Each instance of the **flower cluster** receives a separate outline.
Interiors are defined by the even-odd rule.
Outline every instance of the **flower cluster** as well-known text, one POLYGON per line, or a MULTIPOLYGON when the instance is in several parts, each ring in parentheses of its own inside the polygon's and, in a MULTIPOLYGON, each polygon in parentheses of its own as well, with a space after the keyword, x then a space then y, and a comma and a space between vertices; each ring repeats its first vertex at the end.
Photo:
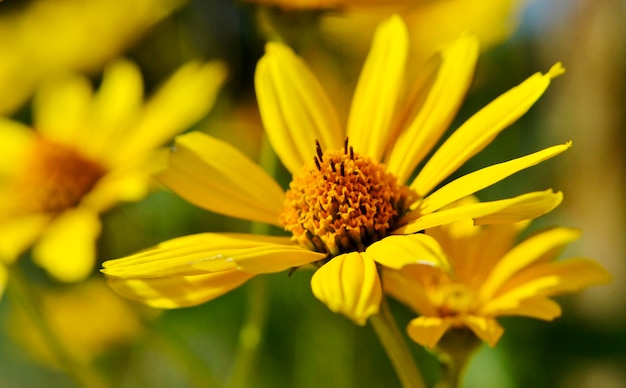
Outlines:
MULTIPOLYGON (((533 221, 560 206, 564 194, 549 187, 487 201, 479 200, 480 192, 571 149, 571 140, 521 155, 501 156, 497 163, 471 170, 468 162, 492 144, 496 137, 527 113, 565 69, 560 63, 532 75, 466 117, 460 111, 474 78, 481 45, 506 34, 503 28, 474 28, 441 44, 444 33, 431 40, 410 21, 416 12, 445 19, 446 2, 438 2, 326 0, 247 0, 258 9, 258 22, 267 38, 252 77, 264 150, 273 163, 255 162, 242 145, 224 140, 204 128, 191 127, 207 117, 226 79, 227 67, 220 61, 185 63, 147 99, 140 66, 126 59, 110 60, 98 80, 75 73, 102 64, 143 30, 179 6, 179 1, 160 1, 154 6, 138 0, 134 16, 120 9, 101 16, 119 21, 106 26, 115 32, 112 47, 97 47, 83 35, 53 51, 33 42, 41 35, 39 10, 49 6, 37 0, 18 22, 15 41, 0 42, 13 59, 0 62, 0 89, 8 89, 12 78, 24 78, 0 107, 0 113, 13 112, 13 116, 0 118, 0 294, 7 288, 18 300, 11 324, 17 338, 44 363, 65 369, 81 386, 104 386, 87 369, 114 343, 127 343, 143 334, 148 315, 127 298, 160 310, 197 306, 220 297, 260 275, 309 270, 312 299, 359 326, 372 325, 405 386, 422 385, 387 300, 393 298, 408 315, 405 332, 413 342, 452 360, 450 384, 458 384, 458 373, 476 344, 496 345, 505 331, 498 317, 521 316, 550 321, 562 314, 555 296, 610 282, 612 277, 599 263, 587 258, 556 259, 566 246, 582 236, 578 229, 557 226, 526 232, 533 221), (222 227, 170 239, 135 253, 98 263, 103 214, 124 202, 139 202, 157 187, 156 183, 202 210, 249 222, 250 233, 222 227), (320 34, 354 28, 355 14, 363 10, 386 15, 376 27, 348 103, 324 75, 289 39, 282 38, 277 16, 318 23, 320 34), (46 279, 48 288, 26 284, 23 269, 46 279), (414 47, 422 45, 438 48, 428 61, 414 47), (474 342, 449 347, 459 333, 474 342), (29 71, 23 64, 39 60, 45 63, 29 71), (353 20, 337 29, 336 17, 353 20), (33 93, 27 110, 15 111, 33 93), (86 315, 94 325, 82 325, 86 315)), ((69 25, 49 9, 49 24, 64 37, 83 29, 87 19, 69 25)), ((101 0, 89 0, 88 14, 99 19, 101 0)), ((481 14, 483 8, 467 1, 468 13, 481 14)), ((357 41, 344 57, 359 57, 357 41)), ((238 119, 226 108, 227 122, 238 119)))

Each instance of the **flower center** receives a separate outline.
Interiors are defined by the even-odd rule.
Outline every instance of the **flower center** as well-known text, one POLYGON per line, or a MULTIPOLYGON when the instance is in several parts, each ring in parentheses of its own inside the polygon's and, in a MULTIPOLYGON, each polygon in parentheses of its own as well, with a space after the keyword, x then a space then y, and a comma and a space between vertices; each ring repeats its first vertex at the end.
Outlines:
POLYGON ((29 154, 16 187, 21 210, 27 211, 59 212, 77 205, 80 201, 93 187, 106 171, 103 166, 85 157, 72 147, 40 138, 35 143, 29 154))
POLYGON ((332 256, 351 251, 364 251, 368 245, 385 237, 405 210, 405 203, 410 192, 408 187, 398 185, 394 176, 386 171, 383 165, 355 152, 346 139, 343 150, 324 152, 317 142, 317 156, 296 175, 290 185, 280 219, 286 230, 292 232, 294 240, 307 249, 327 253, 332 256))

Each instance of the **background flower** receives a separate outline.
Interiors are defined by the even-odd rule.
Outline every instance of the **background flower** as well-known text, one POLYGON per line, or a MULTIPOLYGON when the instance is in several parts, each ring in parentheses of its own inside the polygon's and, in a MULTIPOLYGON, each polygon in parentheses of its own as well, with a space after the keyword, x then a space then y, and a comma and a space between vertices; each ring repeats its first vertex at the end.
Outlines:
POLYGON ((425 268, 409 265, 398 271, 388 270, 383 272, 384 290, 395 298, 412 307, 421 316, 409 322, 407 330, 413 340, 430 348, 434 347, 448 330, 470 328, 478 338, 494 347, 505 330, 494 319, 499 316, 523 316, 546 320, 552 320, 561 315, 561 308, 550 298, 556 295, 575 292, 592 285, 608 283, 612 278, 603 267, 590 259, 576 258, 560 261, 555 259, 567 244, 577 239, 581 234, 576 230, 559 227, 536 233, 514 246, 515 238, 528 223, 491 226, 474 226, 470 219, 428 230, 424 232, 438 241, 451 263, 450 271, 429 267, 425 268))
POLYGON ((33 113, 33 130, 24 124, 6 119, 0 121, 1 150, 4 156, 0 168, 0 190, 4 199, 0 209, 0 259, 9 264, 34 244, 33 259, 56 279, 69 282, 83 280, 91 271, 95 261, 95 241, 100 232, 99 215, 122 201, 137 201, 147 194, 152 173, 159 162, 157 148, 200 118, 208 111, 225 76, 225 70, 220 63, 191 63, 179 70, 147 103, 143 104, 143 87, 139 69, 130 62, 118 61, 109 68, 97 93, 93 92, 89 81, 82 76, 68 75, 52 80, 41 88, 35 97, 33 113))

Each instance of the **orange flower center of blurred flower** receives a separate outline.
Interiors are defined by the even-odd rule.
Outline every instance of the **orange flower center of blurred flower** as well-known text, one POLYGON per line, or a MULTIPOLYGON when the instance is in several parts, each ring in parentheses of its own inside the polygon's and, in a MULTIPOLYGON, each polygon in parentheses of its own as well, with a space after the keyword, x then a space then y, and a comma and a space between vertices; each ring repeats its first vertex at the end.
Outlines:
POLYGON ((27 156, 22 175, 18 179, 17 187, 18 199, 21 205, 20 209, 26 211, 59 212, 78 205, 81 200, 94 186, 97 182, 106 172, 103 166, 89 159, 72 147, 40 138, 35 143, 27 156))
POLYGON ((354 251, 364 251, 368 245, 385 237, 405 210, 405 205, 409 191, 408 187, 398 185, 395 176, 385 171, 384 165, 356 153, 346 140, 344 150, 324 152, 317 143, 317 156, 296 175, 290 185, 280 219, 286 230, 293 234, 293 239, 305 248, 335 256, 342 253, 354 251))

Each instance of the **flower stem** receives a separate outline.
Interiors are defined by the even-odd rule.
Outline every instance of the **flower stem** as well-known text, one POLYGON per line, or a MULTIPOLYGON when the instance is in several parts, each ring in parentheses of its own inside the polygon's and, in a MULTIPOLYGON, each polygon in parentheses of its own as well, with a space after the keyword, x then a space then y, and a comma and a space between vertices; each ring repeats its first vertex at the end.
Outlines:
POLYGON ((19 269, 17 264, 9 267, 9 274, 8 293, 15 304, 15 308, 22 308, 31 320, 39 332, 45 344, 48 348, 63 371, 81 387, 98 388, 103 388, 109 386, 91 365, 80 362, 74 359, 62 342, 57 336, 49 325, 40 307, 40 303, 37 296, 28 283, 19 269))
POLYGON ((444 337, 440 340, 435 352, 443 368, 440 379, 436 386, 438 388, 455 388, 460 386, 461 379, 471 357, 482 343, 470 330, 464 329, 449 330, 444 337))
POLYGON ((243 388, 252 386, 251 380, 258 357, 258 352, 267 315, 267 287, 265 279, 257 277, 251 280, 248 285, 248 303, 249 307, 246 320, 239 333, 239 340, 237 357, 229 385, 230 388, 243 388))
MULTIPOLYGON (((245 388, 252 385, 250 380, 254 373, 254 369, 258 356, 259 347, 267 318, 268 303, 267 296, 268 292, 266 279, 259 277, 255 277, 248 284, 248 311, 246 319, 239 333, 239 341, 236 361, 231 375, 230 388, 245 388)), ((266 134, 262 138, 259 157, 259 163, 268 173, 274 174, 278 166, 278 162, 266 134)), ((255 222, 251 226, 251 232, 254 234, 270 234, 269 225, 255 222)))
POLYGON ((409 348, 397 326, 387 303, 386 298, 383 297, 381 304, 381 311, 369 319, 373 328, 385 350, 396 371, 398 377, 404 388, 424 388, 425 386, 421 374, 417 368, 409 348))

